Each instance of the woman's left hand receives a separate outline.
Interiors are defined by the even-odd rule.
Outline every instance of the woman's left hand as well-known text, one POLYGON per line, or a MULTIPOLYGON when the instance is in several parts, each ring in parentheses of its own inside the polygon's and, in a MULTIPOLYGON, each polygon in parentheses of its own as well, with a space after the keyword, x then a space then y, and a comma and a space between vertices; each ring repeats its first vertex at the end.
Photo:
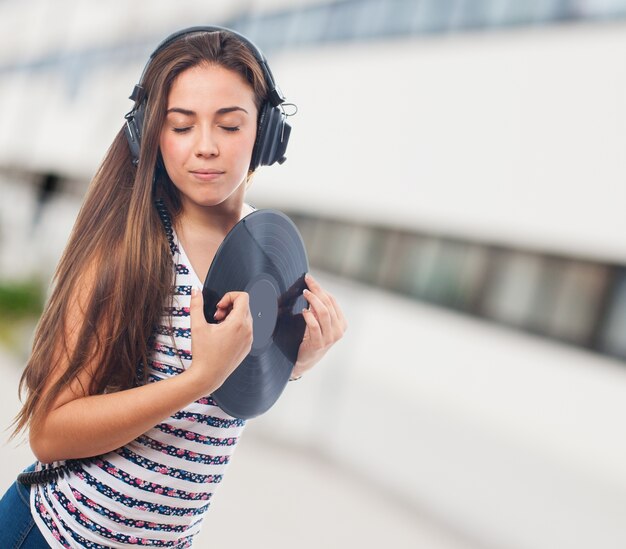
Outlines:
POLYGON ((309 290, 305 289, 303 295, 311 307, 303 310, 303 316, 306 323, 306 328, 303 340, 299 348, 297 359, 292 372, 291 378, 298 377, 313 367, 343 335, 348 327, 344 315, 334 297, 322 288, 318 282, 308 273, 305 278, 309 290))

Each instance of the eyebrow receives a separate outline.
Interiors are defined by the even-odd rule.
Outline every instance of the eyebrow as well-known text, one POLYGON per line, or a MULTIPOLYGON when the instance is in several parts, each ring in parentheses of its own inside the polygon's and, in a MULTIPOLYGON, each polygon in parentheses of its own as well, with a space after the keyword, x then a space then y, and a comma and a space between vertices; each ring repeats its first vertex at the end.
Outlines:
POLYGON ((242 111, 248 114, 248 113, 249 112, 242 107, 236 106, 232 106, 230 107, 226 107, 216 110, 217 114, 224 114, 236 111, 242 111))
MULTIPOLYGON (((247 110, 242 107, 236 106, 232 106, 228 107, 224 107, 217 110, 216 113, 220 115, 225 114, 236 111, 242 111, 249 115, 247 110)), ((165 114, 175 113, 179 113, 188 116, 192 116, 196 114, 194 111, 176 107, 174 107, 167 110, 165 114)))
POLYGON ((184 115, 189 116, 195 115, 195 112, 190 110, 185 109, 176 107, 172 108, 171 108, 166 111, 166 114, 175 113, 179 113, 184 115))

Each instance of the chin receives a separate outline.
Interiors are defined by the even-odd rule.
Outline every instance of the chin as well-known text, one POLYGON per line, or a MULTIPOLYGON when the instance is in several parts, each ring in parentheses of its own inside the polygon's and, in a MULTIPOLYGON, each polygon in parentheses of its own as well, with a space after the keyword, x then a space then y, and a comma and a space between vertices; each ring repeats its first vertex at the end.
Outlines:
POLYGON ((197 186, 186 189, 190 192, 184 192, 179 188, 182 200, 192 205, 203 207, 207 207, 225 206, 229 204, 235 204, 241 199, 245 198, 245 183, 237 185, 222 185, 216 184, 197 186))
POLYGON ((214 207, 227 204, 236 201, 236 195, 230 194, 231 195, 209 196, 205 196, 195 197, 190 200, 198 206, 207 207, 214 207))

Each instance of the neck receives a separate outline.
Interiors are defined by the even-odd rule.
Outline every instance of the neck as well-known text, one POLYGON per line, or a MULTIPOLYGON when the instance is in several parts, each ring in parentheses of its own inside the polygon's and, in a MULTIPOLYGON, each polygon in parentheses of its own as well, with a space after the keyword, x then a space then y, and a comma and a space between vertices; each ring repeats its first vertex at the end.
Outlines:
POLYGON ((177 225, 181 225, 192 230, 197 231, 215 233, 225 236, 236 223, 240 220, 243 204, 229 204, 226 208, 224 205, 204 207, 193 204, 187 204, 183 203, 182 211, 177 221, 177 225))
POLYGON ((244 195, 234 195, 221 204, 213 206, 200 206, 182 197, 182 210, 175 223, 178 232, 194 234, 198 237, 203 234, 205 237, 223 239, 234 226, 238 222, 253 209, 243 202, 244 195))
POLYGON ((227 234, 242 217, 248 213, 250 208, 243 203, 243 198, 237 201, 231 198, 219 205, 207 207, 183 202, 182 211, 175 221, 175 228, 179 239, 195 272, 202 280, 210 268, 216 253, 227 234))

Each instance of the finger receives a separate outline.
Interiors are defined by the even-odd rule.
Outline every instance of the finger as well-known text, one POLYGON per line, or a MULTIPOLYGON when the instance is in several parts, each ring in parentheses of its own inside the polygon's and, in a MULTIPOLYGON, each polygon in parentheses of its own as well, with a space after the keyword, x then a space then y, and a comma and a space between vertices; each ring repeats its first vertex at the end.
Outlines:
POLYGON ((318 349, 323 347, 324 345, 321 328, 318 322, 313 313, 310 309, 304 308, 302 314, 307 326, 308 332, 308 336, 311 341, 312 347, 318 349))
POLYGON ((332 294, 324 290, 316 279, 310 274, 310 273, 306 273, 305 278, 310 290, 312 290, 326 305, 331 315, 333 322, 333 327, 341 330, 341 334, 347 330, 347 322, 341 308, 332 294))
POLYGON ((321 299, 329 310, 333 309, 332 305, 331 296, 327 291, 326 292, 317 280, 310 275, 308 272, 305 278, 306 278, 307 285, 309 290, 310 290, 321 299))
POLYGON ((226 292, 217 304, 217 307, 221 309, 228 309, 237 307, 248 306, 249 296, 248 292, 236 291, 226 292))
MULTIPOLYGON (((327 308, 330 321, 326 322, 322 318, 321 322, 322 330, 324 338, 327 344, 338 341, 343 335, 347 323, 343 317, 339 317, 335 308, 336 302, 331 294, 327 294, 330 304, 327 308)), ((310 293, 305 294, 305 298, 310 297, 311 304, 315 296, 310 293)))
POLYGON ((217 321, 222 320, 228 316, 232 309, 232 305, 226 307, 220 304, 216 304, 216 310, 214 316, 214 317, 217 321))
POLYGON ((336 301, 333 296, 329 292, 325 292, 325 299, 322 298, 330 314, 332 320, 332 324, 335 329, 337 329, 341 326, 341 322, 339 318, 336 306, 336 301))
POLYGON ((321 297, 325 297, 326 293, 318 281, 308 272, 305 276, 305 280, 307 285, 310 290, 317 294, 321 297))
POLYGON ((332 304, 332 308, 336 318, 337 318, 338 324, 342 329, 342 333, 347 330, 347 322, 343 311, 337 301, 332 294, 329 293, 328 296, 332 304))
POLYGON ((224 312, 224 318, 228 317, 228 319, 232 318, 233 320, 240 319, 240 320, 250 316, 249 301, 249 294, 245 292, 236 291, 238 292, 229 292, 223 296, 219 303, 221 309, 225 306, 228 310, 224 312))
POLYGON ((216 305, 219 308, 228 308, 231 306, 235 299, 235 292, 227 292, 227 293, 223 295, 216 305))
POLYGON ((218 309, 214 314, 214 316, 215 320, 220 321, 227 317, 229 311, 224 309, 218 309))
POLYGON ((320 325, 323 334, 329 333, 332 329, 332 318, 328 309, 324 303, 319 297, 309 290, 305 290, 303 294, 305 298, 310 304, 313 312, 320 325))
MULTIPOLYGON (((241 302, 241 300, 248 300, 248 294, 245 292, 232 291, 225 294, 216 305, 216 310, 214 314, 215 321, 221 321, 228 317, 235 307, 237 301, 241 302)), ((241 303, 238 303, 236 316, 245 312, 245 310, 240 310, 241 303)))
POLYGON ((192 327, 197 323, 204 319, 203 306, 203 299, 202 292, 196 288, 192 288, 191 295, 190 311, 191 323, 192 327))

